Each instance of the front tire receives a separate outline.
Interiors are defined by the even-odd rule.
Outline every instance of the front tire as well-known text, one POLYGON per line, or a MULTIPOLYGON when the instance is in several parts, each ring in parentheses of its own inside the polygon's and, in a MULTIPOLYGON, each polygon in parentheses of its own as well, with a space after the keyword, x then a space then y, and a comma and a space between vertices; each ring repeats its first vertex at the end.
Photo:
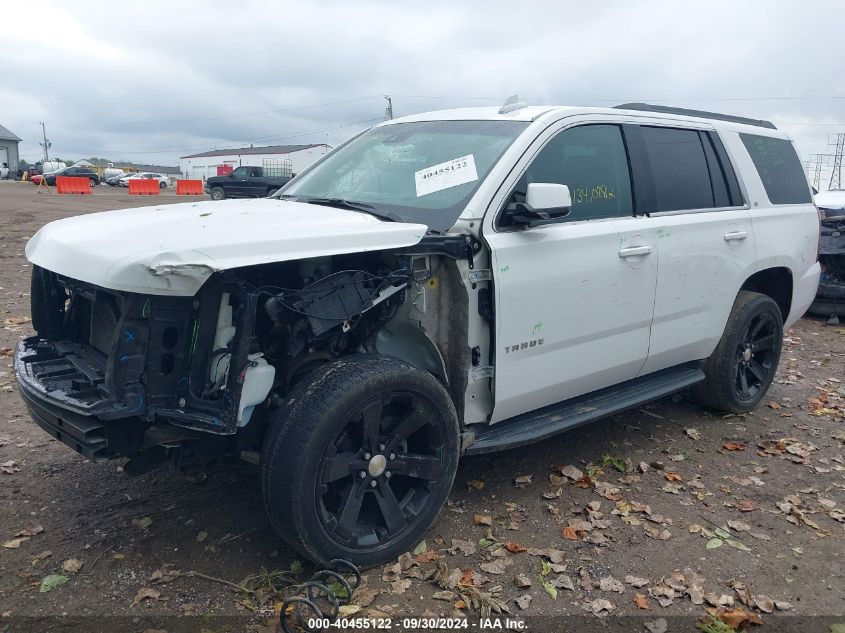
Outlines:
POLYGON ((361 567, 371 567, 393 559, 414 547, 438 515, 451 489, 459 457, 459 429, 454 406, 442 385, 429 374, 399 360, 383 356, 370 355, 346 358, 321 367, 298 385, 271 419, 262 450, 262 490, 266 509, 273 527, 292 547, 311 560, 323 563, 341 557, 361 567))
POLYGON ((706 406, 715 410, 733 413, 745 413, 751 410, 762 400, 770 386, 776 372, 782 348, 783 324, 780 310, 776 302, 766 295, 741 290, 735 301, 722 338, 713 353, 707 360, 704 368, 706 380, 695 387, 694 392, 699 401, 706 406))
POLYGON ((226 197, 225 191, 220 187, 215 187, 210 190, 210 195, 212 199, 217 201, 225 199, 226 197))

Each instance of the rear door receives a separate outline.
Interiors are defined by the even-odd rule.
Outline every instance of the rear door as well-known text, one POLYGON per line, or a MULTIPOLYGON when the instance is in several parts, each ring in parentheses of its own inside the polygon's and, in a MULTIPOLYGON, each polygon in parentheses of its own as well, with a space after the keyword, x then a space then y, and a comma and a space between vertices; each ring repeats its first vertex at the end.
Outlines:
POLYGON ((735 298, 745 280, 755 271, 756 252, 749 211, 743 200, 734 170, 718 134, 713 130, 654 125, 625 126, 638 192, 638 210, 641 235, 655 245, 658 274, 648 358, 641 373, 645 374, 685 362, 705 358, 712 352, 721 336, 735 298))
POLYGON ((500 221, 484 233, 491 250, 496 312, 495 353, 495 404, 492 423, 535 409, 636 377, 647 357, 657 269, 652 262, 654 256, 628 224, 635 221, 631 178, 621 126, 608 124, 588 124, 545 132, 528 152, 534 155, 509 193, 509 203, 523 200, 528 182, 567 184, 574 200, 570 215, 554 223, 526 229, 508 227, 500 221))

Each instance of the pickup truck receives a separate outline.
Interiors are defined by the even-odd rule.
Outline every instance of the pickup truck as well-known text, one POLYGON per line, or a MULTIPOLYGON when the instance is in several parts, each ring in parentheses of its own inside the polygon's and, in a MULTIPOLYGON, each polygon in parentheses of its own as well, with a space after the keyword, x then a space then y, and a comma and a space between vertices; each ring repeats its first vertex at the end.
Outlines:
MULTIPOLYGON (((615 108, 527 106, 511 100, 500 108, 471 108, 419 114, 378 124, 333 150, 268 199, 174 204, 164 213, 135 209, 68 217, 40 228, 25 247, 32 266, 31 321, 37 334, 20 342, 13 361, 20 391, 36 424, 94 463, 127 456, 126 474, 142 472, 157 464, 231 456, 259 465, 263 501, 273 527, 296 551, 321 564, 341 558, 366 567, 394 559, 418 544, 445 504, 461 457, 507 451, 688 388, 701 404, 718 412, 745 414, 761 403, 777 371, 785 330, 804 314, 817 292, 820 222, 802 166, 790 139, 770 122, 647 104, 629 104, 615 108)), ((504 473, 517 459, 504 455, 497 458, 504 473)), ((744 423, 765 424, 760 414, 744 423)))
POLYGON ((272 177, 265 175, 264 168, 255 166, 240 166, 232 171, 229 175, 212 177, 207 179, 205 188, 213 200, 222 200, 226 198, 265 197, 274 193, 290 181, 291 177, 272 177))

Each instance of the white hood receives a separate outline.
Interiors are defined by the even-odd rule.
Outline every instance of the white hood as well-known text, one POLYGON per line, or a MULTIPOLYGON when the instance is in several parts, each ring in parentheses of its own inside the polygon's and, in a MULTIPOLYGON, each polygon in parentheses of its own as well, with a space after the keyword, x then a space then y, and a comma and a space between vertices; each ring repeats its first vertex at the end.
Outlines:
POLYGON ((428 228, 424 225, 383 221, 369 214, 325 206, 273 199, 192 202, 105 212, 78 216, 52 222, 39 230, 26 245, 26 256, 32 263, 54 272, 106 288, 159 295, 193 296, 213 272, 253 265, 348 253, 390 249, 414 245, 422 239, 428 228))

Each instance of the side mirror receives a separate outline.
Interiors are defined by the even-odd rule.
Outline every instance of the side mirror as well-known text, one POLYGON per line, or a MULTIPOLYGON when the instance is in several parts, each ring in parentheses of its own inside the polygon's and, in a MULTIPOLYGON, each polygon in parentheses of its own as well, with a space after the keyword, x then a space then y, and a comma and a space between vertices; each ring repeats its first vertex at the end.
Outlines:
POLYGON ((528 228, 547 223, 559 218, 566 217, 571 211, 571 196, 568 186, 554 183, 530 183, 527 187, 525 202, 510 204, 506 211, 514 225, 522 225, 528 228))
POLYGON ((568 186, 559 184, 549 183, 530 183, 527 188, 525 203, 535 211, 546 211, 553 217, 563 217, 569 213, 572 205, 570 192, 568 186))

